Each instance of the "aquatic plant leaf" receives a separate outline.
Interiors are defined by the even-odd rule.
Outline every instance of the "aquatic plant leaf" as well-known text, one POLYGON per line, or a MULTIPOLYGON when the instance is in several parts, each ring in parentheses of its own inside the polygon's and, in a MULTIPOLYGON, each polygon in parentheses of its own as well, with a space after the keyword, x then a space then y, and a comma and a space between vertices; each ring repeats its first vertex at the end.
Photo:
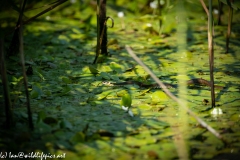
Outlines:
POLYGON ((71 82, 73 81, 69 78, 67 77, 62 77, 62 81, 67 84, 73 83, 71 82))
POLYGON ((73 144, 75 144, 80 143, 85 141, 85 139, 86 135, 82 132, 77 132, 74 136, 70 138, 70 142, 73 144))
POLYGON ((98 74, 99 72, 95 67, 91 66, 89 66, 89 69, 92 74, 98 74))
POLYGON ((132 98, 130 94, 128 93, 122 96, 121 105, 127 107, 129 107, 130 109, 132 102, 132 98))
POLYGON ((152 104, 158 104, 156 103, 163 102, 169 100, 169 97, 164 93, 166 92, 160 91, 154 91, 156 92, 152 93, 151 97, 152 101, 152 104))
POLYGON ((97 95, 97 100, 101 100, 105 98, 110 94, 113 92, 111 91, 107 91, 103 92, 101 94, 97 95))
POLYGON ((111 69, 117 72, 118 73, 119 73, 123 72, 122 67, 121 65, 116 63, 117 62, 111 62, 110 65, 111 69))

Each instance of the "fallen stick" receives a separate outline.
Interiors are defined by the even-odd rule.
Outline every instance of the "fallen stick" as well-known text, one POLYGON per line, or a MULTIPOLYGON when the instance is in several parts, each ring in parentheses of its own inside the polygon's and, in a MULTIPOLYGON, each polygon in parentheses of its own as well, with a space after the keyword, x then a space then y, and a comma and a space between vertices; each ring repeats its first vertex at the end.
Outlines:
POLYGON ((205 128, 215 136, 220 139, 224 141, 225 143, 225 141, 221 135, 214 129, 210 126, 204 121, 201 119, 192 111, 182 104, 185 104, 182 102, 184 101, 177 98, 177 97, 170 92, 167 88, 167 86, 165 86, 163 82, 161 82, 153 72, 140 60, 128 45, 125 46, 125 47, 127 51, 137 63, 143 67, 144 69, 153 79, 163 90, 170 98, 177 102, 182 109, 186 110, 188 114, 195 118, 199 123, 201 126, 205 128))

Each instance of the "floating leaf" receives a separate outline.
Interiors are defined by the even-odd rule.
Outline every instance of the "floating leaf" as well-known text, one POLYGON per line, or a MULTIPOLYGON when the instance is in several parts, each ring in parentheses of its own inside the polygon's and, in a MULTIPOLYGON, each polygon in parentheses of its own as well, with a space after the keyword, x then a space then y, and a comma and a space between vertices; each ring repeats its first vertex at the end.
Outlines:
POLYGON ((152 104, 157 104, 157 103, 169 100, 169 97, 164 93, 166 92, 160 91, 154 91, 156 92, 152 93, 151 97, 152 101, 152 104))
POLYGON ((73 128, 72 124, 68 121, 64 119, 60 122, 60 126, 61 128, 65 128, 72 129, 73 128))
POLYGON ((103 79, 110 80, 111 78, 109 74, 105 72, 101 72, 100 75, 103 79))
POLYGON ((147 143, 145 139, 138 139, 134 137, 130 136, 129 136, 125 138, 125 141, 126 145, 131 146, 140 146, 138 147, 146 145, 147 143))
POLYGON ((72 144, 76 144, 80 142, 84 142, 85 140, 86 135, 82 132, 77 132, 70 140, 70 141, 72 144))
POLYGON ((99 72, 97 69, 92 66, 89 66, 89 69, 92 74, 98 74, 99 72))
POLYGON ((33 85, 33 88, 30 94, 30 97, 33 99, 39 98, 43 93, 41 89, 42 88, 37 87, 39 86, 33 85))
POLYGON ((107 45, 108 45, 108 46, 116 44, 118 44, 118 40, 116 39, 112 39, 110 40, 109 41, 107 45))
POLYGON ((109 65, 105 66, 106 65, 100 65, 102 66, 98 66, 99 71, 102 72, 111 72, 112 70, 110 66, 109 65))
POLYGON ((137 95, 140 96, 146 94, 151 88, 143 90, 137 95))
POLYGON ((58 122, 59 121, 55 118, 51 117, 47 117, 43 119, 43 122, 47 124, 53 126, 51 125, 56 125, 58 122))
POLYGON ((235 121, 236 122, 240 120, 240 114, 238 113, 234 113, 236 114, 233 114, 230 118, 231 121, 235 121))
POLYGON ((35 99, 39 97, 39 93, 37 91, 33 90, 32 90, 30 94, 30 98, 33 99, 35 99))
POLYGON ((121 73, 122 71, 122 66, 114 62, 111 62, 110 65, 111 69, 117 72, 117 73, 121 73))
POLYGON ((49 90, 47 90, 43 93, 47 96, 51 96, 52 94, 53 93, 49 90))
POLYGON ((62 77, 62 81, 67 84, 73 83, 71 82, 73 81, 69 78, 67 77, 62 77))
POLYGON ((36 127, 38 131, 42 134, 50 133, 52 129, 53 128, 42 121, 39 121, 35 127, 35 129, 36 127))
POLYGON ((40 111, 38 114, 38 118, 37 122, 39 122, 43 120, 46 116, 46 113, 44 111, 40 111))
POLYGON ((144 110, 148 110, 152 108, 152 106, 147 104, 141 104, 137 107, 140 109, 144 110))
POLYGON ((119 97, 123 97, 126 93, 127 95, 127 91, 125 90, 121 90, 117 92, 116 91, 116 95, 119 97))
POLYGON ((62 96, 68 94, 71 90, 72 89, 68 86, 65 86, 61 92, 61 93, 58 94, 58 96, 62 96))
POLYGON ((37 75, 42 79, 40 80, 45 80, 44 76, 40 73, 40 71, 35 70, 34 73, 35 71, 36 75, 37 75))
POLYGON ((101 94, 97 95, 97 100, 101 100, 105 98, 111 93, 113 92, 111 91, 107 91, 103 92, 101 94))
POLYGON ((49 62, 47 62, 47 65, 51 68, 56 69, 57 67, 57 65, 53 63, 49 62))
POLYGON ((111 79, 115 81, 119 81, 119 77, 116 75, 111 75, 111 79))
POLYGON ((142 74, 146 74, 146 73, 143 67, 139 65, 136 65, 135 70, 137 74, 141 75, 142 74))
POLYGON ((147 125, 153 128, 157 129, 166 128, 164 127, 169 127, 169 124, 163 121, 151 120, 149 120, 147 125))
POLYGON ((99 55, 98 60, 97 58, 97 63, 103 63, 108 57, 105 55, 99 55))
POLYGON ((61 130, 57 130, 59 131, 54 132, 54 136, 60 140, 61 140, 65 139, 63 140, 67 139, 65 138, 66 136, 66 132, 65 132, 61 130))

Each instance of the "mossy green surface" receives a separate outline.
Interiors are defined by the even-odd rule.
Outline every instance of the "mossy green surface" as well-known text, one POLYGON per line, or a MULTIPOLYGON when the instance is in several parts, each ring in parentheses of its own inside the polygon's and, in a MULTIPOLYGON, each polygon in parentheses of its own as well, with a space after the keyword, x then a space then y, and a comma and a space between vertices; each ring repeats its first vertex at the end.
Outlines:
MULTIPOLYGON (((188 129, 180 133, 176 132, 176 128, 181 127, 178 104, 169 99, 160 89, 142 88, 136 85, 114 86, 103 85, 103 81, 118 82, 133 80, 148 83, 154 83, 146 72, 130 57, 125 49, 125 45, 130 45, 132 49, 153 72, 164 82, 176 84, 178 80, 179 62, 180 58, 176 41, 176 27, 178 20, 174 2, 163 12, 163 28, 162 32, 164 36, 160 36, 143 28, 150 22, 154 31, 159 32, 158 19, 151 13, 139 13, 134 9, 137 5, 140 9, 143 5, 131 2, 128 10, 121 6, 125 1, 119 1, 115 3, 109 2, 108 15, 114 19, 116 27, 108 29, 108 38, 110 43, 108 48, 110 56, 103 59, 102 63, 92 64, 95 56, 96 44, 96 20, 94 6, 82 7, 79 3, 73 4, 68 3, 32 22, 24 27, 24 48, 26 65, 32 64, 33 75, 29 75, 28 79, 35 130, 31 132, 27 127, 26 99, 22 79, 18 56, 8 57, 7 64, 9 73, 14 73, 8 75, 15 121, 15 127, 10 130, 0 130, 0 152, 41 152, 59 155, 66 153, 65 159, 178 159, 179 135, 183 135, 188 148, 190 159, 210 159, 219 154, 232 155, 239 154, 240 130, 240 101, 239 96, 240 80, 239 73, 240 47, 238 23, 239 19, 235 18, 233 23, 232 36, 230 42, 230 53, 225 54, 226 17, 223 15, 224 25, 215 27, 215 84, 227 87, 222 90, 216 90, 216 106, 222 110, 213 116, 211 108, 210 100, 210 89, 206 87, 191 86, 187 88, 187 104, 189 108, 216 130, 230 143, 227 145, 200 126, 192 117, 188 117, 188 129), (131 96, 131 104, 134 117, 129 116, 120 106, 122 94, 127 91, 131 96), (117 12, 123 10, 125 14, 124 18, 117 17, 117 12), (126 25, 122 30, 122 23, 126 25)), ((208 50, 207 37, 207 18, 199 2, 185 2, 188 19, 180 21, 188 24, 187 40, 183 39, 188 44, 184 63, 187 79, 200 78, 209 80, 208 50)), ((178 89, 170 89, 171 92, 178 96, 178 89)), ((3 111, 0 115, 4 118, 3 111)), ((6 40, 6 45, 10 42, 6 40)))

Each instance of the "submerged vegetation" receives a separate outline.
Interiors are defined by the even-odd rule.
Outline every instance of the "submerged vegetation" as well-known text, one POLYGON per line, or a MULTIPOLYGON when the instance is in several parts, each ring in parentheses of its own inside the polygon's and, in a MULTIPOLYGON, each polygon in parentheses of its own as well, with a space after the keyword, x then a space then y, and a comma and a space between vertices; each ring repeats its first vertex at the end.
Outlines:
POLYGON ((239 4, 225 0, 220 0, 222 5, 218 5, 218 0, 212 3, 214 25, 209 27, 210 22, 208 18, 211 11, 209 3, 203 1, 141 0, 136 1, 118 0, 114 1, 98 0, 72 1, 60 0, 50 3, 46 1, 23 0, 21 5, 16 2, 3 0, 1 7, 1 13, 0 17, 1 33, 0 49, 1 55, 0 106, 0 158, 10 159, 10 153, 17 158, 19 152, 23 152, 28 157, 41 159, 41 157, 60 159, 228 159, 237 159, 240 155, 240 98, 240 82, 239 71, 240 49, 239 10, 239 4), (208 32, 212 30, 213 59, 209 60, 209 45, 208 32), (212 66, 213 75, 210 79, 210 70, 212 66), (105 8, 106 15, 100 11, 105 8), (139 59, 146 65, 140 64, 139 59), (100 20, 101 15, 105 21, 100 20), (221 25, 216 24, 221 20, 221 25))

